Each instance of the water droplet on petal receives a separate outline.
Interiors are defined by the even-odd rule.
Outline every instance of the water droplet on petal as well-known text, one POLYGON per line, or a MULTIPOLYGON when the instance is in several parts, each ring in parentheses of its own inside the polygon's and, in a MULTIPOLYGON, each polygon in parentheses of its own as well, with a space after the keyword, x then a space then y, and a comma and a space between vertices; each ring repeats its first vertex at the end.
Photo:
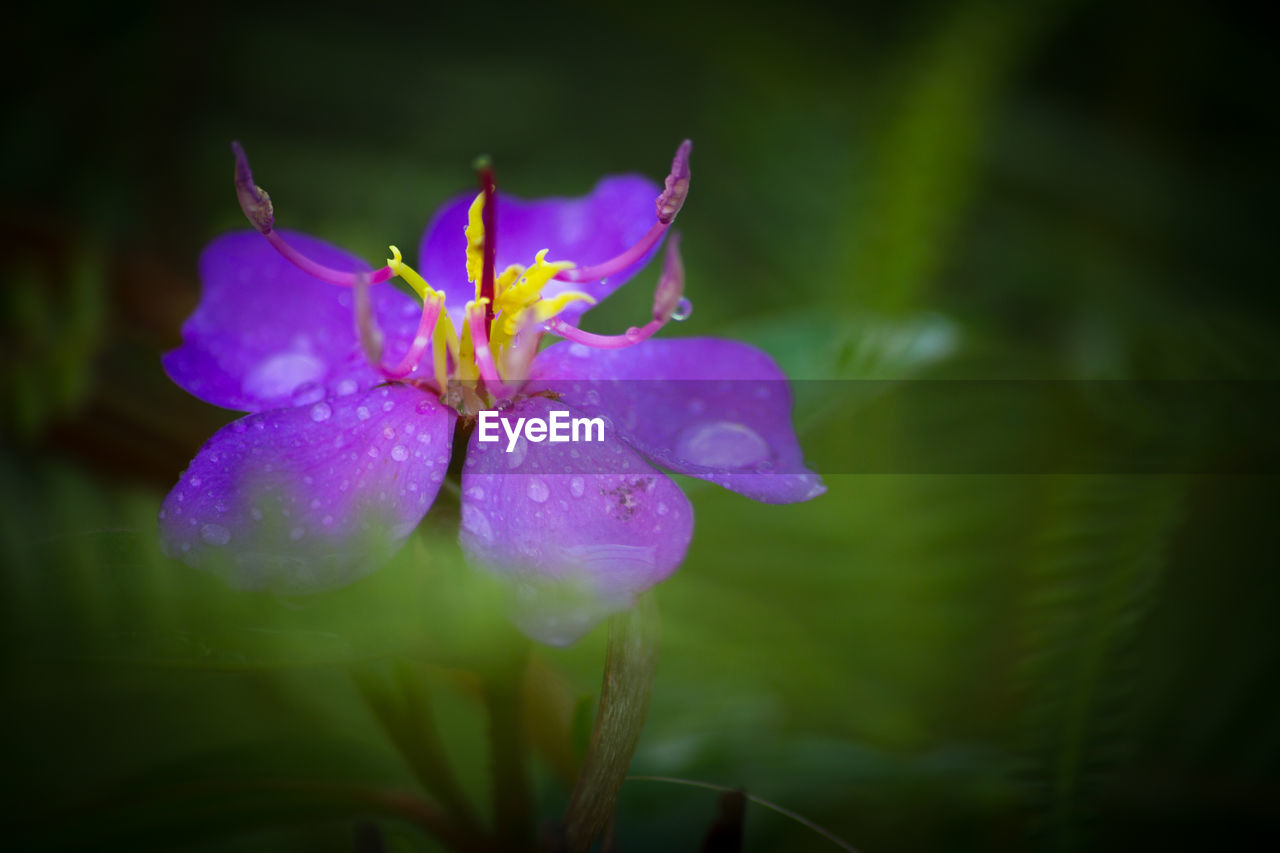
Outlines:
POLYGON ((311 381, 299 385, 293 391, 291 395, 291 399, 294 405, 301 406, 316 402, 323 398, 325 391, 323 386, 319 382, 311 381))
POLYGON ((511 451, 506 454, 508 467, 513 469, 519 467, 524 460, 527 450, 527 440, 522 436, 511 451))
POLYGON ((317 382, 327 372, 325 363, 312 355, 296 352, 282 352, 266 358, 250 369, 243 383, 244 393, 261 400, 290 397, 294 390, 317 382))
POLYGON ((337 385, 335 390, 338 396, 348 396, 355 393, 358 389, 357 382, 353 379, 342 379, 337 385))
POLYGON ((200 486, 202 482, 201 478, 197 476, 192 476, 189 481, 190 486, 194 488, 200 486))
POLYGON ((677 457, 694 464, 724 468, 739 468, 755 465, 770 458, 771 452, 767 442, 756 432, 744 424, 726 421, 716 421, 696 425, 685 429, 677 439, 676 450, 677 457))
POLYGON ((383 403, 382 408, 384 412, 390 412, 394 408, 395 404, 393 400, 388 400, 383 403))
POLYGON ((549 489, 547 485, 541 478, 535 477, 528 482, 526 493, 528 498, 536 503, 543 503, 549 498, 549 489))
POLYGON ((570 345, 569 350, 570 355, 581 358, 587 357, 590 353, 590 348, 583 344, 576 342, 570 345))
POLYGON ((581 497, 585 490, 585 484, 583 478, 575 476, 570 480, 570 492, 575 497, 581 497))
POLYGON ((401 445, 397 445, 391 450, 391 455, 394 460, 398 462, 403 462, 408 458, 409 454, 406 448, 401 445))
POLYGON ((231 538, 230 531, 224 526, 217 524, 205 524, 201 529, 201 537, 204 542, 211 545, 219 546, 227 544, 231 538))
POLYGON ((656 510, 658 515, 666 515, 669 510, 666 504, 660 501, 657 505, 656 510))
POLYGON ((418 434, 418 441, 423 444, 429 444, 431 440, 431 436, 428 432, 423 432, 418 434))
POLYGON ((385 426, 382 432, 384 438, 389 440, 395 438, 395 432, 393 427, 385 426))
POLYGON ((677 304, 672 313, 670 319, 677 322, 681 322, 687 319, 691 316, 693 309, 692 303, 687 297, 682 297, 677 304))
POLYGON ((361 420, 366 420, 370 417, 370 413, 367 407, 363 406, 359 406, 356 411, 357 417, 361 420))
POLYGON ((461 513, 461 526, 464 531, 486 542, 493 541, 493 532, 488 520, 483 513, 473 504, 463 502, 461 513))
POLYGON ((325 515, 322 519, 322 524, 327 527, 332 525, 334 521, 333 515, 325 515))
POLYGON ((638 341, 641 337, 641 332, 638 327, 632 326, 625 331, 624 336, 628 341, 638 341))
POLYGON ((312 408, 310 414, 311 419, 315 422, 323 422, 330 418, 332 414, 332 408, 328 403, 323 401, 315 404, 312 408))
POLYGON ((367 455, 371 458, 377 459, 379 455, 379 451, 378 446, 372 445, 368 448, 367 455))

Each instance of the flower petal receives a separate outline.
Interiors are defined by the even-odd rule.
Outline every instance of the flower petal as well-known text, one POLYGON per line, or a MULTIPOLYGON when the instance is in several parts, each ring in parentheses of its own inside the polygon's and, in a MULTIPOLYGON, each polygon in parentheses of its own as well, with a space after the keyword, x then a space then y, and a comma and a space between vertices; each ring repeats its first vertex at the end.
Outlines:
POLYGON ((790 418, 792 399, 786 377, 767 353, 741 342, 711 338, 651 339, 624 349, 597 350, 561 341, 540 353, 533 366, 530 388, 547 387, 559 393, 563 401, 590 414, 606 414, 627 441, 650 460, 673 471, 705 479, 764 503, 787 503, 808 500, 826 491, 818 475, 807 469, 790 418))
POLYGON ((433 397, 411 386, 393 385, 356 395, 250 415, 223 428, 203 447, 164 502, 159 522, 166 552, 198 568, 221 574, 233 587, 294 592, 315 591, 348 583, 375 569, 408 536, 432 504, 447 470, 455 414, 433 397))
MULTIPOLYGON (((560 646, 574 641, 607 615, 632 605, 636 595, 669 576, 683 559, 692 535, 692 507, 670 478, 650 467, 625 444, 606 435, 604 442, 534 443, 522 437, 509 453, 505 436, 497 443, 479 442, 479 430, 471 436, 463 477, 461 542, 468 557, 495 573, 517 582, 517 623, 525 633, 542 642, 560 646)), ((503 414, 514 427, 516 417, 547 417, 551 409, 568 409, 563 404, 539 397, 524 400, 503 414)))
MULTIPOLYGON (((365 359, 355 331, 351 290, 316 280, 285 259, 255 230, 227 234, 213 241, 202 253, 199 266, 203 289, 199 305, 183 326, 183 345, 163 356, 165 371, 184 390, 212 404, 241 411, 258 411, 303 404, 369 389, 383 380, 365 359)), ((399 353, 414 335, 420 310, 411 297, 384 283, 369 290, 390 353, 399 353)), ((307 235, 281 232, 297 249, 320 263, 343 271, 369 269, 360 259, 307 235)))
MULTIPOLYGON (((614 258, 640 240, 655 223, 654 201, 661 189, 655 183, 638 175, 603 177, 588 195, 574 199, 556 198, 525 201, 499 193, 497 197, 496 238, 496 268, 499 273, 511 264, 530 265, 538 251, 549 248, 548 261, 572 261, 580 266, 589 266, 614 258)), ((475 297, 475 285, 466 280, 464 231, 474 194, 450 201, 438 211, 426 229, 420 247, 420 271, 433 287, 447 294, 446 306, 456 321, 464 304, 475 297)), ((633 265, 603 281, 574 284, 552 280, 542 291, 545 298, 571 289, 587 293, 600 301, 641 269, 658 249, 657 245, 633 265)), ((571 320, 587 309, 587 303, 575 302, 560 315, 571 320)))

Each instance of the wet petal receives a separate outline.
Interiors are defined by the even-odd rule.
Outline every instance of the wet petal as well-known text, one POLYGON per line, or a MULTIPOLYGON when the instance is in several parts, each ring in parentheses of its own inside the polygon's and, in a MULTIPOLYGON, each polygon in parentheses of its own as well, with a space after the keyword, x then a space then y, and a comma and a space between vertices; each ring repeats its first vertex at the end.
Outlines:
POLYGON ((807 469, 791 421, 792 396, 785 375, 768 354, 741 342, 709 338, 652 339, 625 349, 599 350, 561 341, 539 354, 533 366, 530 388, 547 387, 561 394, 564 402, 591 414, 606 414, 627 441, 657 465, 707 480, 764 503, 788 503, 810 499, 826 491, 818 475, 807 469))
POLYGON ((409 386, 393 385, 356 395, 250 415, 221 429, 201 450, 164 502, 159 522, 166 552, 196 567, 220 574, 234 587, 306 593, 345 584, 377 568, 412 531, 432 504, 447 470, 455 415, 432 396, 409 386))
MULTIPOLYGON (((258 411, 305 404, 369 389, 383 380, 365 359, 354 329, 351 289, 317 281, 280 256, 257 231, 227 233, 207 246, 200 259, 201 302, 182 327, 183 345, 163 356, 164 369, 179 386, 205 401, 233 410, 258 411)), ((390 353, 399 355, 414 335, 420 310, 411 298, 388 283, 371 287, 370 295, 390 353)), ((368 265, 348 253, 301 233, 281 232, 296 248, 320 263, 343 271, 368 269, 368 265)))
MULTIPOLYGON (((496 269, 500 272, 511 264, 530 265, 538 251, 549 248, 549 261, 572 261, 580 266, 589 266, 613 258, 637 242, 655 224, 654 201, 661 189, 655 183, 639 176, 615 176, 603 178, 588 195, 574 199, 558 198, 525 201, 499 193, 497 197, 496 269)), ((473 194, 451 201, 441 208, 426 229, 420 248, 420 271, 433 287, 447 294, 446 306, 456 318, 465 302, 475 298, 475 286, 466 279, 465 260, 467 211, 474 198, 473 194)), ((643 267, 657 250, 657 246, 631 267, 602 281, 574 284, 552 280, 542 291, 545 298, 570 290, 584 291, 600 301, 643 267)), ((571 321, 587 309, 587 303, 574 303, 560 315, 571 321)))
MULTIPOLYGON (((630 447, 606 434, 604 442, 534 443, 522 437, 509 453, 505 436, 498 443, 481 443, 478 430, 470 440, 462 481, 463 491, 461 541, 468 558, 515 583, 517 625, 534 639, 559 646, 574 641, 607 615, 632 605, 636 595, 669 576, 682 561, 692 534, 692 509, 687 499, 669 478, 647 465, 630 447)), ((568 408, 540 396, 522 401, 504 414, 514 426, 516 417, 547 417, 550 410, 568 408)))

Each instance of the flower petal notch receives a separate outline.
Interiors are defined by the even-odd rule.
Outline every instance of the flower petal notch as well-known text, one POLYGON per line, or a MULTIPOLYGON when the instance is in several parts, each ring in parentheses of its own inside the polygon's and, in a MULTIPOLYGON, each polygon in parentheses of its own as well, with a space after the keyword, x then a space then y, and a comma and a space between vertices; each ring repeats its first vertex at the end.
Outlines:
MULTIPOLYGON (((683 559, 692 534, 692 507, 670 478, 648 466, 636 452, 619 440, 577 444, 519 441, 511 453, 496 444, 482 444, 473 433, 462 478, 462 543, 465 554, 479 566, 514 583, 514 622, 533 638, 552 645, 570 644, 608 614, 631 607, 637 595, 670 575, 683 559)), ((554 409, 574 413, 573 409, 544 397, 531 397, 504 413, 509 418, 547 418, 554 409)))
POLYGON ((411 387, 383 387, 364 394, 250 415, 221 429, 203 448, 165 500, 160 516, 162 540, 167 553, 193 566, 220 574, 233 587, 290 593, 313 592, 349 583, 377 568, 412 531, 432 504, 447 471, 454 417, 445 407, 411 387))

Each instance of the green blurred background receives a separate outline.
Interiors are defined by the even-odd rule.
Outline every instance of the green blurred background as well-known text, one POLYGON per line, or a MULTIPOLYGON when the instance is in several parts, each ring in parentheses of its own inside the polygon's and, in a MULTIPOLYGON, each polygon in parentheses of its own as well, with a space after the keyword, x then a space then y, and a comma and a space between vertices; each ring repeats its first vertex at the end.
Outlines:
MULTIPOLYGON (((213 235, 244 225, 232 192, 229 139, 244 141, 280 222, 378 259, 389 242, 413 247, 436 203, 473 185, 472 158, 492 154, 504 191, 523 196, 582 193, 603 173, 638 171, 660 180, 680 138, 695 139, 693 193, 680 219, 694 316, 669 334, 734 336, 762 345, 798 379, 1275 379, 1280 356, 1272 208, 1277 191, 1274 31, 1231 4, 1063 2, 854 5, 478 4, 280 8, 47 3, 15 13, 4 52, 3 333, 0 549, 3 622, 4 837, 21 849, 432 850, 435 843, 366 792, 418 788, 424 755, 447 754, 458 776, 431 797, 489 814, 486 685, 500 681, 514 646, 489 589, 460 563, 456 500, 443 500, 392 566, 339 593, 289 600, 239 593, 158 555, 154 521, 160 500, 207 436, 233 416, 185 396, 159 368, 199 294, 194 259, 213 235)), ((740 787, 803 814, 864 851, 1222 849, 1280 840, 1280 652, 1274 469, 1256 476, 1079 474, 843 474, 822 469, 849 444, 905 459, 941 443, 981 442, 1003 412, 958 406, 932 429, 861 428, 871 394, 823 395, 817 382, 799 386, 795 422, 830 492, 813 503, 772 508, 690 481, 697 530, 686 565, 658 590, 663 634, 658 684, 633 771, 740 787)), ((538 820, 561 811, 599 689, 603 628, 568 650, 533 650, 520 704, 538 820)), ((697 850, 716 810, 714 791, 636 780, 623 786, 617 826, 621 850, 697 850)), ((796 822, 752 805, 746 821, 746 850, 837 850, 796 822)), ((589 317, 591 327, 614 332, 648 310, 654 270, 589 317)))

